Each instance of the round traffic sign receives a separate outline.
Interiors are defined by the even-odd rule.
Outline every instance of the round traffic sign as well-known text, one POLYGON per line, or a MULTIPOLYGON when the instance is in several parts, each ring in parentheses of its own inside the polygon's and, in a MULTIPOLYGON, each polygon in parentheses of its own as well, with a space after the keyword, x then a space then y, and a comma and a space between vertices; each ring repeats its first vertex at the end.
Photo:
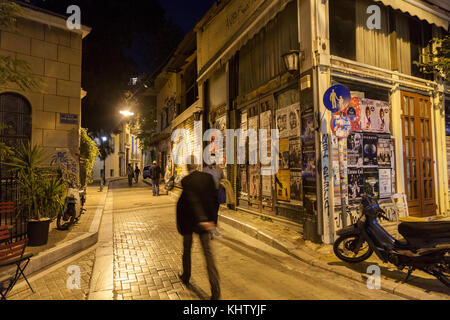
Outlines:
POLYGON ((337 112, 342 111, 350 104, 351 94, 348 88, 342 85, 333 85, 326 91, 323 97, 323 102, 326 108, 333 113, 337 112))

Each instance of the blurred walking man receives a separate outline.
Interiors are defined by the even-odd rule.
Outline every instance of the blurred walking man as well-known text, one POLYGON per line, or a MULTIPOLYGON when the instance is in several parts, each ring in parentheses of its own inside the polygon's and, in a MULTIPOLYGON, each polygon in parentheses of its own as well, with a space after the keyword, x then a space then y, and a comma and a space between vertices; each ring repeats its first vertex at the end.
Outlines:
POLYGON ((152 181, 152 186, 153 196, 159 196, 159 182, 161 175, 161 169, 155 160, 153 163, 150 169, 150 177, 152 181))
POLYGON ((196 170, 194 164, 187 164, 189 174, 181 180, 183 190, 177 205, 177 225, 178 231, 183 237, 183 256, 182 260, 183 266, 183 274, 179 276, 182 281, 185 285, 189 285, 191 273, 191 252, 193 237, 193 233, 199 234, 200 239, 206 261, 209 280, 211 287, 211 300, 218 300, 220 297, 220 292, 219 275, 214 260, 210 243, 210 236, 209 232, 214 231, 216 226, 218 217, 217 212, 218 207, 217 192, 213 177, 209 174, 202 172, 196 170))

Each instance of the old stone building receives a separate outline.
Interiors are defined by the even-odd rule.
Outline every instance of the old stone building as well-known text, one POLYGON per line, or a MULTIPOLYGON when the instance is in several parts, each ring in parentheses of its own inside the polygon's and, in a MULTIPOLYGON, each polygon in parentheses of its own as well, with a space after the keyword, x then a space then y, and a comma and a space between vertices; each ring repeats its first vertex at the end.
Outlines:
POLYGON ((82 59, 82 41, 89 33, 91 29, 82 25, 80 30, 69 30, 66 25, 66 18, 53 13, 32 7, 23 6, 23 16, 18 19, 15 28, 0 30, 0 55, 7 56, 27 62, 35 79, 40 83, 39 87, 28 90, 21 90, 16 84, 7 84, 0 88, 0 121, 8 127, 0 132, 0 140, 11 146, 16 146, 22 141, 30 141, 45 148, 48 162, 66 160, 73 164, 73 170, 78 170, 79 134, 81 119, 81 100, 86 94, 81 87, 82 59))

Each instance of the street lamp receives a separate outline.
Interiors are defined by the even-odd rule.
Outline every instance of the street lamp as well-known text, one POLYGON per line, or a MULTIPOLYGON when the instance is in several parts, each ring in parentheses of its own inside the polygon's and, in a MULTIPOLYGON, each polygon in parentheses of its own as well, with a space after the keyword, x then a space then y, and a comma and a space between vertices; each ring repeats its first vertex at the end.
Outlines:
POLYGON ((285 67, 289 73, 294 74, 298 72, 299 70, 299 55, 301 54, 299 50, 290 50, 290 51, 282 55, 283 60, 285 67))
POLYGON ((134 116, 134 113, 126 110, 123 110, 119 112, 120 114, 126 117, 134 116))

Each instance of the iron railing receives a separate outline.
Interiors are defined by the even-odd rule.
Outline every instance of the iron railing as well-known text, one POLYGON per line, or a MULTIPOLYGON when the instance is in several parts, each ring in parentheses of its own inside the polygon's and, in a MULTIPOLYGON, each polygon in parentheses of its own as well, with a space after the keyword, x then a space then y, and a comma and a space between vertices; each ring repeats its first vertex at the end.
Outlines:
POLYGON ((24 239, 27 235, 27 224, 21 215, 17 215, 17 207, 18 197, 19 197, 17 180, 13 177, 0 177, 0 202, 4 204, 9 203, 13 203, 13 210, 5 210, 0 213, 0 225, 6 225, 9 227, 13 240, 16 241, 24 239))

